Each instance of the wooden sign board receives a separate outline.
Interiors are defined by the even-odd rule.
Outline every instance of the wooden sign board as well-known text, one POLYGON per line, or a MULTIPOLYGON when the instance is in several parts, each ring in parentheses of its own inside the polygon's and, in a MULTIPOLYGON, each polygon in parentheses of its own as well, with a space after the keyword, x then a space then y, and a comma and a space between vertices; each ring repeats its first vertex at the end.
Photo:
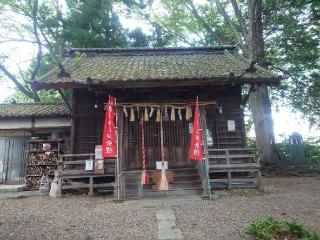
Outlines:
MULTIPOLYGON (((157 161, 156 164, 156 169, 161 170, 162 168, 162 161, 157 161)), ((168 161, 164 161, 164 168, 167 169, 168 169, 168 161)))
POLYGON ((85 170, 88 171, 92 171, 93 169, 93 164, 94 166, 93 161, 94 160, 86 160, 85 163, 85 170))
POLYGON ((210 129, 206 129, 207 144, 209 146, 213 146, 213 140, 212 133, 210 129))
POLYGON ((227 120, 227 125, 228 131, 235 131, 235 121, 233 120, 227 120))
POLYGON ((104 160, 95 160, 95 174, 103 174, 104 172, 104 160))
POLYGON ((103 159, 102 154, 102 145, 96 145, 95 148, 95 159, 103 159))

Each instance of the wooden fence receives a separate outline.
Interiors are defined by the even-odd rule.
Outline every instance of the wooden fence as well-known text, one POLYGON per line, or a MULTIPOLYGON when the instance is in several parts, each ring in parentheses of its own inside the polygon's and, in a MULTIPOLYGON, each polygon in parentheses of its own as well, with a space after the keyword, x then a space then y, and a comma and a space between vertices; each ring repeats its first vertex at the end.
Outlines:
POLYGON ((115 161, 110 159, 104 160, 104 169, 103 173, 98 173, 94 170, 85 170, 85 165, 87 160, 94 160, 94 154, 69 154, 61 156, 58 166, 58 175, 59 195, 62 195, 63 190, 72 189, 88 189, 88 195, 93 196, 95 188, 113 188, 113 183, 115 175, 115 161), (98 178, 105 178, 112 179, 112 182, 105 180, 102 181, 98 178))

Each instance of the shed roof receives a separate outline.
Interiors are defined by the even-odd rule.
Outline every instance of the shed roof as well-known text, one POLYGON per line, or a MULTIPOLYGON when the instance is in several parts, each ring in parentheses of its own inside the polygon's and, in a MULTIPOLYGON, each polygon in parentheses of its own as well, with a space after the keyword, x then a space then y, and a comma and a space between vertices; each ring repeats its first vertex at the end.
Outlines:
POLYGON ((70 113, 68 109, 63 104, 51 103, 15 103, 13 104, 0 104, 0 118, 14 118, 35 117, 51 117, 68 116, 70 113))
POLYGON ((45 75, 36 80, 33 84, 37 89, 61 87, 81 87, 91 85, 107 85, 111 87, 130 87, 132 83, 139 83, 142 85, 162 84, 173 83, 179 81, 183 81, 186 85, 191 82, 196 83, 205 82, 209 83, 222 84, 233 82, 237 84, 250 83, 276 83, 280 80, 277 75, 259 66, 255 65, 253 71, 248 71, 251 62, 240 54, 237 47, 231 46, 215 46, 213 47, 175 48, 147 48, 113 49, 94 48, 88 49, 72 49, 63 63, 63 69, 57 67, 45 75), (67 74, 63 74, 64 69, 67 74))

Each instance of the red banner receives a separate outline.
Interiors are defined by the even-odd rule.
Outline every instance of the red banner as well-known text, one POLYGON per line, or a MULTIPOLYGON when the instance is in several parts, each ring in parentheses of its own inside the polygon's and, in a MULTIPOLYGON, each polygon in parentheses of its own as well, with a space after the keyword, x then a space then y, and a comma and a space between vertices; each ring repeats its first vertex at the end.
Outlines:
POLYGON ((115 107, 115 102, 114 98, 110 96, 109 101, 106 107, 105 119, 103 132, 102 153, 103 158, 112 158, 116 157, 117 153, 117 144, 116 140, 115 123, 115 112, 114 105, 115 107))
POLYGON ((200 128, 199 111, 198 101, 198 97, 197 96, 195 111, 194 118, 193 129, 191 139, 191 144, 189 154, 189 158, 193 160, 203 160, 204 158, 203 150, 202 145, 202 136, 200 128))

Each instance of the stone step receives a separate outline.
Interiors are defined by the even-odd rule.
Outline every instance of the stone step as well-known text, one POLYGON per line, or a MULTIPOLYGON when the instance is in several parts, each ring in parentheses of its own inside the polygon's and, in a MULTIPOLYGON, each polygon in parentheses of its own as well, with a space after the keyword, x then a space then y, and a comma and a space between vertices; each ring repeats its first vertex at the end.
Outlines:
POLYGON ((168 191, 150 190, 144 190, 143 193, 143 197, 159 197, 178 196, 188 196, 197 195, 197 196, 202 194, 202 189, 196 188, 191 188, 187 189, 179 188, 180 189, 174 188, 176 189, 169 189, 168 191))
POLYGON ((20 192, 25 190, 26 189, 26 185, 25 184, 13 185, 7 185, 3 184, 5 185, 0 184, 0 193, 16 192, 20 192))

